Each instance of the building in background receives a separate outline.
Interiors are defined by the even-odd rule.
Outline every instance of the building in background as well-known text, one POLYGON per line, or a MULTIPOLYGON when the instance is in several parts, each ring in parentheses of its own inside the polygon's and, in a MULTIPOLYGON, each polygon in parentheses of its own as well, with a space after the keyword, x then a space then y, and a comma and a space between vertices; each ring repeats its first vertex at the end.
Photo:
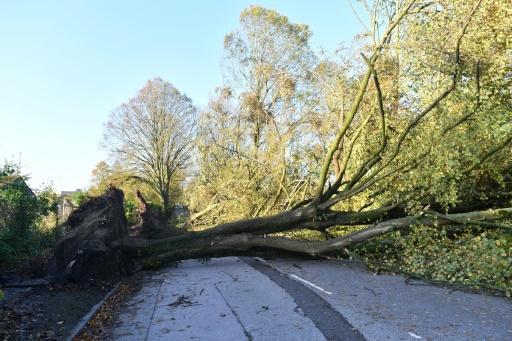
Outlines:
POLYGON ((25 182, 21 176, 17 175, 12 175, 14 176, 0 176, 0 190, 4 190, 8 188, 13 185, 20 185, 24 186, 28 190, 29 196, 34 197, 35 195, 33 191, 30 188, 25 182))
POLYGON ((71 197, 77 192, 75 191, 61 191, 58 200, 59 213, 63 220, 64 221, 68 218, 69 214, 76 208, 71 201, 71 197))

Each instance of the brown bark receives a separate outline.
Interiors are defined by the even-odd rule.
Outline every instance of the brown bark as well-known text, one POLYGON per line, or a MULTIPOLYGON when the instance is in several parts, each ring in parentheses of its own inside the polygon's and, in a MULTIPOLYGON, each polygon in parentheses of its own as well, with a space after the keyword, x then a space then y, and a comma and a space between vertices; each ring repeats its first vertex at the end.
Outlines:
POLYGON ((305 257, 319 257, 344 256, 347 247, 393 231, 409 229, 413 225, 420 223, 426 226, 443 226, 456 224, 461 226, 486 225, 491 228, 512 228, 505 226, 493 224, 492 221, 512 217, 512 208, 491 210, 458 214, 442 215, 433 212, 389 220, 362 229, 345 236, 318 242, 309 242, 289 239, 282 237, 274 237, 244 233, 215 235, 210 229, 207 237, 204 233, 199 233, 156 241, 149 241, 145 243, 136 243, 132 240, 125 240, 123 245, 126 253, 149 255, 158 252, 156 256, 145 258, 137 263, 137 269, 149 268, 182 259, 234 255, 244 255, 259 256, 266 254, 278 252, 282 255, 299 255, 305 257))
POLYGON ((323 221, 315 221, 316 216, 313 211, 303 210, 293 216, 290 211, 271 217, 253 219, 222 225, 213 229, 180 237, 134 245, 130 240, 124 244, 125 252, 142 254, 145 259, 138 262, 138 268, 146 268, 181 259, 233 255, 260 255, 278 252, 282 254, 318 257, 340 256, 345 254, 345 248, 384 234, 394 231, 407 229, 418 223, 429 226, 459 225, 463 228, 475 225, 482 225, 492 228, 511 228, 489 222, 512 217, 512 208, 444 215, 434 212, 428 212, 417 215, 395 218, 404 210, 391 206, 365 212, 334 212, 322 215, 329 218, 323 221), (278 237, 267 236, 264 231, 268 233, 283 231, 301 227, 323 231, 327 228, 336 225, 363 225, 380 220, 384 217, 388 217, 386 221, 374 224, 348 235, 320 242, 307 242, 278 237))
POLYGON ((343 148, 344 139, 341 139, 336 150, 333 155, 333 162, 335 174, 335 179, 337 179, 340 177, 340 173, 341 171, 339 159, 340 159, 343 148))

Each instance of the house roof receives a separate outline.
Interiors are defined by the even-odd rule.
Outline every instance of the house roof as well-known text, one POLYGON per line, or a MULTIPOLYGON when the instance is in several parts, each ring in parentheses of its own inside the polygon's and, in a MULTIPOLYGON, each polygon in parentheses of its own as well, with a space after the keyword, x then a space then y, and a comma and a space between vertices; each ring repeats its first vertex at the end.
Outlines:
POLYGON ((7 187, 10 184, 14 184, 16 185, 21 183, 24 184, 29 191, 29 195, 31 196, 35 196, 35 195, 31 189, 30 189, 21 176, 17 175, 13 176, 0 176, 0 190, 7 187))
POLYGON ((6 184, 15 183, 19 183, 19 179, 23 179, 20 176, 16 175, 12 176, 0 176, 0 184, 6 184))

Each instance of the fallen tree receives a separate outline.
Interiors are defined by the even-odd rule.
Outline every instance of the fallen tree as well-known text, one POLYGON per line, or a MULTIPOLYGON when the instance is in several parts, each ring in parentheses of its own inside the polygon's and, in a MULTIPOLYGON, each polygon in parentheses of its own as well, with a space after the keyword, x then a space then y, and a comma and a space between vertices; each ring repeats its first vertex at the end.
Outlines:
POLYGON ((365 212, 341 212, 333 213, 332 220, 317 222, 323 229, 343 221, 344 225, 359 225, 371 223, 367 227, 341 237, 315 242, 301 241, 267 234, 308 227, 316 229, 314 218, 318 216, 314 209, 308 208, 287 212, 274 216, 252 219, 226 224, 200 232, 187 232, 182 235, 167 238, 152 240, 129 236, 123 206, 124 195, 121 190, 111 187, 104 195, 91 198, 72 213, 66 224, 71 231, 57 244, 47 270, 54 281, 82 280, 92 278, 107 279, 146 269, 156 268, 179 260, 240 255, 249 256, 275 255, 323 258, 346 256, 346 248, 378 236, 397 230, 405 230, 417 224, 440 227, 448 225, 469 228, 473 226, 484 226, 491 229, 512 230, 510 226, 493 223, 494 220, 512 219, 512 208, 493 209, 465 213, 443 214, 428 210, 420 214, 381 221, 386 216, 391 214, 392 209, 386 208, 365 212))
MULTIPOLYGON (((508 87, 506 76, 502 84, 478 66, 473 69, 468 66, 478 55, 470 53, 479 40, 467 38, 467 30, 476 30, 474 21, 483 20, 486 12, 479 12, 483 2, 487 9, 491 4, 481 0, 466 3, 448 16, 439 18, 439 7, 422 1, 411 0, 402 4, 390 18, 386 29, 379 30, 376 20, 372 31, 374 40, 369 53, 360 55, 366 64, 366 71, 359 77, 356 94, 333 136, 320 168, 314 179, 296 183, 314 186, 309 196, 283 205, 287 210, 275 214, 226 223, 205 230, 157 240, 149 240, 128 236, 123 209, 123 194, 113 187, 103 196, 95 198, 70 216, 71 231, 56 248, 48 271, 57 280, 77 279, 93 275, 101 277, 152 268, 183 259, 235 255, 261 255, 265 253, 314 257, 343 257, 348 247, 397 230, 407 230, 418 224, 440 228, 449 225, 464 229, 476 226, 510 232, 510 226, 500 222, 512 219, 512 182, 509 152, 512 136, 510 125, 510 111, 503 110, 508 87), (430 36, 444 38, 443 70, 416 80, 418 84, 428 83, 437 75, 440 80, 421 100, 396 110, 398 102, 381 89, 380 73, 387 72, 387 64, 379 61, 381 57, 390 57, 393 33, 401 22, 416 15, 423 21, 448 20, 442 23, 447 32, 430 36), (274 234, 301 229, 320 231, 326 240, 310 242, 286 238, 274 234), (328 229, 347 226, 358 227, 355 231, 335 238, 328 229), (478 139, 475 144, 468 132, 473 132, 478 139)), ((206 208, 196 214, 212 213, 215 206, 215 195, 206 208)), ((411 62, 411 67, 424 68, 424 64, 411 62)), ((278 206, 278 198, 268 201, 278 206)))
MULTIPOLYGON (((479 211, 467 213, 442 215, 435 212, 393 219, 370 226, 344 236, 324 241, 314 242, 295 240, 283 237, 273 237, 255 232, 243 232, 238 223, 234 224, 227 224, 214 229, 189 235, 154 241, 135 242, 131 240, 125 240, 123 247, 126 254, 148 256, 138 263, 136 269, 146 269, 182 259, 235 255, 245 255, 253 256, 278 252, 282 255, 308 256, 318 258, 324 258, 346 256, 345 249, 351 246, 396 230, 405 230, 417 224, 428 226, 460 225, 467 227, 475 225, 512 230, 512 226, 493 224, 492 220, 502 220, 512 217, 512 207, 495 210, 479 211)), ((259 220, 253 220, 243 222, 249 231, 263 223, 259 220)), ((291 218, 288 214, 280 217, 273 217, 277 220, 291 218)))

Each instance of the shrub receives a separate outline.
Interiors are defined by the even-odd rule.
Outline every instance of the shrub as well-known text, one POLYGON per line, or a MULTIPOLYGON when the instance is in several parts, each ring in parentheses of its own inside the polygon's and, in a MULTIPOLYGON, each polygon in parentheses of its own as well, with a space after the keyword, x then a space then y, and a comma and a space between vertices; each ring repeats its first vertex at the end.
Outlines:
POLYGON ((57 208, 56 195, 48 188, 36 197, 25 184, 22 182, 15 184, 10 184, 0 191, 0 263, 10 263, 17 259, 40 254, 44 249, 52 246, 56 239, 58 229, 56 226, 52 227, 48 227, 43 219, 51 214, 56 214, 57 208))
POLYGON ((124 200, 125 215, 127 219, 128 225, 134 225, 138 223, 138 220, 135 214, 137 209, 137 205, 134 201, 128 200, 124 200))

